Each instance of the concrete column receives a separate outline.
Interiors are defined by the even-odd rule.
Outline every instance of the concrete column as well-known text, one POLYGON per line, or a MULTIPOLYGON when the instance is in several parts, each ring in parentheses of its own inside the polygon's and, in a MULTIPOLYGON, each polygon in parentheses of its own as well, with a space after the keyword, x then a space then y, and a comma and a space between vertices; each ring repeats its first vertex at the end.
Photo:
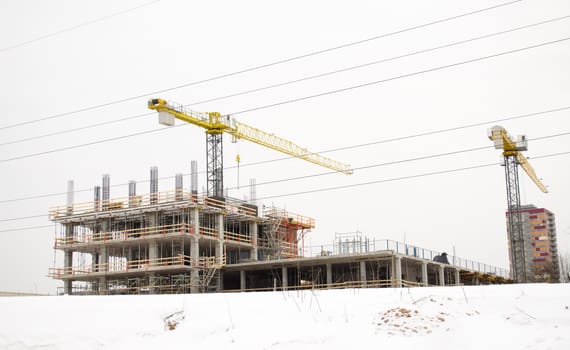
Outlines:
POLYGON ((158 202, 158 167, 154 166, 150 168, 150 204, 157 204, 158 202))
POLYGON ((156 294, 157 292, 157 288, 155 287, 156 283, 156 278, 155 273, 150 273, 149 276, 149 285, 151 286, 149 292, 152 294, 156 294))
POLYGON ((332 264, 328 263, 327 265, 326 263, 326 282, 329 286, 330 285, 333 283, 332 268, 332 264))
POLYGON ((149 266, 152 266, 157 264, 156 258, 157 260, 159 257, 158 247, 158 243, 155 241, 150 241, 148 245, 149 257, 149 266))
MULTIPOLYGON (((195 265, 198 263, 199 255, 199 243, 200 233, 199 229, 200 225, 199 218, 199 208, 193 208, 191 214, 192 225, 193 231, 193 238, 191 244, 190 252, 192 264, 195 265)), ((196 267, 191 270, 191 293, 199 293, 199 271, 196 267)))
POLYGON ((441 265, 439 267, 439 282, 440 286, 445 286, 445 278, 444 267, 445 266, 441 265))
POLYGON ((99 255, 99 253, 97 252, 95 252, 91 254, 92 264, 93 268, 93 272, 97 272, 99 271, 99 267, 98 267, 100 262, 99 255))
POLYGON ((287 267, 283 266, 282 269, 282 282, 283 290, 287 290, 288 288, 288 274, 287 267))
POLYGON ((224 253, 224 218, 223 214, 218 214, 217 219, 218 241, 217 243, 215 253, 217 259, 218 257, 218 263, 222 261, 224 253))
POLYGON ((249 229, 251 237, 252 245, 252 250, 250 256, 250 257, 253 261, 257 261, 258 259, 258 223, 256 222, 250 222, 249 225, 249 229))
POLYGON ((199 238, 195 236, 195 237, 192 238, 190 249, 190 256, 192 264, 194 265, 198 264, 199 254, 200 254, 199 247, 199 238))
POLYGON ((455 269, 455 278, 454 280, 456 285, 457 285, 461 284, 460 277, 460 273, 459 269, 455 269))
POLYGON ((73 211, 74 195, 74 181, 72 180, 68 180, 67 193, 67 205, 66 209, 67 211, 67 215, 72 215, 73 211))
POLYGON ((428 277, 427 262, 422 262, 422 274, 421 281, 423 285, 424 286, 428 286, 428 277))
POLYGON ((401 287, 402 285, 402 274, 401 257, 395 255, 394 260, 394 265, 393 272, 394 270, 394 275, 392 278, 392 286, 395 287, 401 287))
MULTIPOLYGON (((71 274, 72 266, 72 262, 73 252, 71 251, 64 251, 64 273, 67 274, 71 274)), ((72 280, 65 279, 64 282, 64 293, 68 295, 72 295, 72 280)))
POLYGON ((191 211, 190 216, 191 214, 192 230, 194 235, 198 237, 200 234, 199 228, 200 226, 199 213, 199 209, 197 208, 192 208, 191 211))
POLYGON ((148 214, 147 218, 148 218, 149 227, 152 227, 157 226, 158 220, 157 213, 155 212, 153 213, 148 214))
POLYGON ((127 250, 127 254, 126 258, 127 262, 127 266, 131 261, 135 260, 133 256, 134 256, 134 252, 133 251, 132 246, 129 246, 127 250))
POLYGON ((363 286, 366 285, 367 276, 366 275, 366 262, 364 261, 360 261, 360 265, 359 268, 361 285, 363 286))
MULTIPOLYGON (((109 220, 105 219, 104 218, 101 222, 101 229, 100 233, 104 233, 102 234, 109 232, 110 230, 109 220)), ((97 240, 103 240, 106 235, 99 235, 99 239, 98 237, 97 240)))
MULTIPOLYGON (((99 253, 99 272, 104 272, 108 271, 108 248, 106 247, 101 247, 99 253)), ((103 276, 99 278, 99 294, 107 294, 108 289, 107 288, 107 281, 106 277, 103 276)))
MULTIPOLYGON (((73 267, 73 251, 64 251, 64 274, 71 274, 73 267)), ((65 224, 65 237, 66 241, 71 242, 73 239, 73 224, 65 224)), ((72 280, 64 279, 64 293, 68 295, 72 295, 72 280)))
POLYGON ((179 201, 183 199, 183 174, 179 174, 181 173, 175 175, 175 200, 179 201))
POLYGON ((98 293, 102 295, 103 295, 107 294, 108 290, 107 285, 107 281, 105 277, 100 277, 99 280, 99 289, 98 293))
POLYGON ((199 238, 195 235, 192 240, 190 249, 191 259, 191 263, 193 266, 190 273, 191 283, 191 293, 199 293, 199 269, 196 267, 198 263, 199 257, 199 238))
POLYGON ((241 270, 240 273, 240 290, 241 292, 245 292, 246 288, 246 272, 245 270, 241 270))
POLYGON ((99 255, 99 260, 100 266, 99 270, 104 272, 108 271, 108 252, 107 247, 101 247, 99 255))

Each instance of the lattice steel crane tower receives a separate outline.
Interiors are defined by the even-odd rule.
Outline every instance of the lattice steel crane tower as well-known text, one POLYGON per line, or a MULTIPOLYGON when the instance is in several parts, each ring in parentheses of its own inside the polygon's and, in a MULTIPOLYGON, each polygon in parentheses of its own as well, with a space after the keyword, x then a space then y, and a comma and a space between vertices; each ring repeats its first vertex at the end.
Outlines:
POLYGON ((510 248, 510 255, 511 271, 514 281, 518 283, 525 283, 529 282, 527 274, 526 265, 525 250, 521 209, 518 169, 519 164, 523 168, 532 181, 537 185, 542 192, 547 193, 548 191, 546 187, 537 176, 534 170, 528 161, 521 152, 527 150, 527 141, 524 135, 519 136, 515 141, 502 126, 494 126, 489 130, 488 135, 489 139, 493 141, 495 148, 503 150, 506 184, 508 209, 509 213, 508 218, 508 232, 510 248))
POLYGON ((222 135, 226 133, 232 135, 232 140, 244 139, 281 152, 345 174, 352 174, 350 166, 313 152, 299 146, 290 141, 239 122, 227 115, 222 115, 217 112, 210 112, 206 113, 193 111, 184 107, 183 105, 157 98, 148 100, 148 108, 155 110, 159 113, 159 123, 164 125, 171 126, 175 125, 175 118, 206 129, 207 159, 207 196, 223 200, 223 143, 222 135))

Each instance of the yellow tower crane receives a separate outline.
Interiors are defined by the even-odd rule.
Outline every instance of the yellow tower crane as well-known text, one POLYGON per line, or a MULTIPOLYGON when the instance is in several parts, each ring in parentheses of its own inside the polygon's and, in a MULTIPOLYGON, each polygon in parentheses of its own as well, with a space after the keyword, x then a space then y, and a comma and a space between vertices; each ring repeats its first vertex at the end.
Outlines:
POLYGON ((190 110, 180 104, 158 98, 148 100, 148 108, 155 110, 159 113, 159 123, 164 125, 171 126, 175 125, 175 118, 206 129, 207 157, 207 196, 223 199, 223 150, 222 135, 226 133, 231 135, 233 140, 244 139, 300 159, 346 174, 352 174, 350 166, 313 152, 301 147, 290 141, 239 122, 227 115, 222 115, 217 112, 198 112, 190 110))
POLYGON ((495 148, 503 150, 506 182, 508 210, 507 214, 508 220, 508 233, 510 248, 510 256, 511 274, 515 282, 520 283, 525 283, 530 282, 526 265, 525 248, 523 230, 518 172, 518 165, 520 165, 531 179, 539 188, 543 192, 547 194, 548 190, 538 177, 527 159, 521 152, 527 150, 527 141, 524 135, 518 137, 515 141, 502 126, 494 126, 489 131, 488 136, 494 143, 495 148))

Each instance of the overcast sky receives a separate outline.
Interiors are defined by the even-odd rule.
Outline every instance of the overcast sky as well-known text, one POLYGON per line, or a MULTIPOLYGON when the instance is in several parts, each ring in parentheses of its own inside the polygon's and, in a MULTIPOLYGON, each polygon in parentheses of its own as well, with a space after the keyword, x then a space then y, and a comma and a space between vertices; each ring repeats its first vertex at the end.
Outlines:
MULTIPOLYGON (((190 125, 168 129, 159 125, 155 114, 48 137, 43 135, 148 113, 146 94, 169 89, 153 96, 193 105, 193 110, 235 113, 236 119, 318 151, 347 148, 325 154, 357 168, 396 161, 400 163, 356 170, 353 175, 333 174, 257 186, 257 195, 262 202, 315 218, 317 225, 305 242, 312 245, 331 244, 335 233, 358 231, 372 239, 392 239, 439 251, 456 251, 460 257, 508 268, 505 215, 506 201, 504 169, 498 165, 500 154, 487 138, 487 128, 499 123, 513 135, 524 134, 530 139, 527 157, 551 192, 543 195, 521 171, 522 202, 548 208, 556 214, 560 253, 570 251, 570 154, 532 159, 570 151, 570 135, 554 135, 570 133, 570 108, 501 122, 495 120, 570 107, 570 39, 462 64, 468 61, 570 37, 570 19, 562 19, 500 35, 275 88, 208 102, 204 101, 358 65, 365 64, 570 15, 570 2, 563 0, 528 0, 273 66, 199 84, 190 83, 406 29, 504 3, 509 1, 237 1, 36 1, 1 1, 0 6, 0 95, 3 101, 0 122, 0 267, 0 290, 54 292, 61 282, 45 278, 49 267, 62 266, 61 253, 54 257, 53 240, 57 228, 44 217, 5 221, 12 218, 46 215, 50 206, 65 204, 65 195, 23 200, 18 199, 65 192, 68 179, 76 181, 75 202, 92 201, 92 189, 107 172, 112 184, 111 197, 126 196, 128 180, 148 181, 150 166, 159 166, 159 191, 173 190, 175 173, 190 173, 190 160, 197 160, 201 171, 205 170, 205 131, 190 125), (10 159, 156 129, 161 131, 36 156, 10 159), (17 127, 6 127, 121 100, 130 100, 17 127), (367 86, 266 108, 261 107, 373 82, 367 86), (388 142, 381 141, 475 124, 479 126, 388 142), (412 176, 491 164, 497 165, 405 179, 412 176), (458 154, 405 162, 400 161, 463 150, 458 154), (338 189, 286 196, 293 193, 332 188, 338 189), (45 228, 9 231, 52 224, 45 228), (350 147, 373 142, 367 147, 350 147), (376 184, 346 187, 371 182, 376 184)), ((282 158, 281 154, 244 141, 234 145, 225 139, 225 185, 233 198, 247 197, 250 177, 261 183, 329 172, 299 159, 245 165, 282 158), (239 152, 243 164, 237 172, 235 157, 239 152)), ((139 182, 138 193, 148 193, 148 182, 139 182)), ((205 176, 200 173, 200 188, 205 187, 205 176)))

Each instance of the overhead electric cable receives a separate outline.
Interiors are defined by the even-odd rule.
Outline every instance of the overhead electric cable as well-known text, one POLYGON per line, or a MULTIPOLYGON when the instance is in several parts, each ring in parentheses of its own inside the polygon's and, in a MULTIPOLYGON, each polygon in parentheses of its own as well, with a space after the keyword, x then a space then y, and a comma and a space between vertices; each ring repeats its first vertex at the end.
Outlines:
MULTIPOLYGON (((409 135, 394 138, 390 139, 386 139, 354 145, 320 151, 319 153, 326 153, 357 148, 403 140, 438 134, 486 125, 501 122, 526 118, 540 116, 570 109, 570 105, 564 107, 556 108, 542 111, 507 117, 454 127, 409 135)), ((27 200, 66 195, 68 192, 61 192, 57 193, 48 194, 26 197, 16 198, 12 199, 0 200, 0 204, 27 200)), ((241 164, 240 167, 251 166, 285 160, 295 158, 293 157, 283 157, 256 162, 241 164)), ((91 191, 94 189, 90 188, 88 189, 77 190, 73 192, 75 193, 91 191)), ((115 187, 127 185, 127 183, 112 185, 110 186, 115 187)), ((174 178, 174 176, 169 176, 158 179, 161 180, 174 178)), ((225 167, 226 170, 237 168, 237 166, 231 166, 229 167, 225 167)), ((148 182, 148 180, 140 180, 136 182, 148 182)), ((188 176, 190 174, 183 174, 184 176, 188 176)), ((198 173, 205 173, 203 171, 198 173)))
MULTIPOLYGON (((372 181, 354 184, 324 188, 276 195, 259 198, 256 200, 261 200, 279 198, 312 193, 328 191, 372 185, 381 183, 392 182, 410 179, 457 172, 499 165, 498 161, 493 163, 490 163, 459 168, 450 169, 439 171, 422 173, 413 175, 399 177, 372 181)), ((23 227, 10 229, 0 230, 0 233, 42 228, 53 227, 53 225, 42 225, 44 226, 23 227)), ((538 159, 559 156, 566 155, 570 155, 570 151, 564 151, 566 152, 561 152, 549 154, 533 157, 533 159, 538 159)))
POLYGON ((1 48, 0 49, 0 53, 18 48, 38 41, 59 35, 68 32, 99 22, 115 17, 119 16, 156 3, 163 0, 155 0, 143 4, 101 17, 91 20, 69 27, 47 34, 15 44, 1 48))
MULTIPOLYGON (((413 158, 406 159, 384 163, 379 163, 371 165, 354 168, 351 170, 360 170, 396 164, 428 159, 433 158, 456 154, 469 152, 484 149, 492 148, 494 146, 484 146, 470 149, 448 152, 432 155, 413 158)), ((308 175, 297 177, 283 179, 270 181, 256 184, 257 186, 263 185, 297 180, 314 177, 322 176, 326 175, 335 174, 336 172, 332 171, 328 172, 308 175)), ((0 219, 0 222, 11 221, 23 220, 27 219, 41 217, 45 217, 49 214, 39 214, 30 216, 4 219, 0 219)), ((236 188, 227 188, 231 190, 236 188)), ((250 187, 248 186, 240 186, 243 187, 250 187)))
MULTIPOLYGON (((403 159, 387 162, 373 164, 352 168, 353 171, 368 169, 392 165, 405 163, 436 158, 465 153, 487 149, 494 148, 494 146, 492 145, 478 147, 453 151, 446 152, 411 158, 403 159)), ((258 183, 256 183, 256 186, 260 186, 265 185, 285 182, 317 177, 336 174, 338 172, 332 171, 319 173, 281 179, 258 183)), ((527 141, 534 141, 570 135, 570 132, 565 132, 556 134, 543 136, 534 138, 527 138, 527 141)), ((37 215, 4 219, 0 219, 0 222, 23 220, 32 218, 45 217, 49 214, 39 214, 37 215)), ((251 187, 251 185, 242 185, 241 188, 251 187)), ((230 190, 238 189, 238 187, 228 188, 230 190)))
POLYGON ((484 39, 538 26, 566 19, 570 18, 570 15, 563 16, 505 30, 450 43, 391 57, 353 66, 327 72, 309 76, 297 79, 270 85, 245 91, 198 101, 183 105, 187 107, 217 101, 261 91, 275 88, 310 80, 345 72, 400 59, 455 46, 484 39))
MULTIPOLYGON (((22 156, 15 157, 7 159, 0 160, 0 163, 15 160, 33 157, 48 154, 54 153, 62 151, 69 150, 92 145, 118 140, 141 135, 148 134, 161 131, 166 129, 160 128, 154 129, 135 133, 116 137, 95 141, 82 144, 69 146, 58 149, 40 152, 35 153, 22 156)), ((180 125, 171 126, 170 128, 185 126, 191 124, 178 124, 180 125)))
MULTIPOLYGON (((470 152, 486 149, 492 148, 495 146, 483 146, 474 148, 448 152, 436 154, 393 161, 351 168, 355 172, 359 170, 369 169, 384 166, 400 164, 408 162, 431 159, 446 156, 470 152)), ((336 174, 338 172, 332 171, 325 172, 281 179, 268 181, 254 184, 257 186, 261 186, 265 185, 285 182, 317 177, 336 174)), ((239 188, 244 188, 251 187, 251 185, 243 185, 239 188)), ((228 190, 238 189, 238 187, 228 188, 228 190)))
MULTIPOLYGON (((343 189, 365 186, 382 183, 398 181, 410 179, 444 174, 481 168, 498 165, 498 162, 484 164, 445 170, 418 174, 387 179, 378 180, 347 185, 323 188, 276 195, 257 198, 257 200, 262 200, 278 198, 306 194, 343 189)), ((534 159, 552 157, 554 156, 569 155, 570 151, 562 152, 534 157, 532 158, 534 159)))
MULTIPOLYGON (((477 58, 437 67, 384 79, 370 82, 340 89, 333 90, 321 93, 283 101, 236 112, 227 114, 232 115, 244 113, 278 106, 310 99, 343 92, 351 90, 375 85, 387 82, 441 70, 481 61, 523 51, 546 46, 570 40, 570 36, 565 38, 559 39, 512 50, 502 52, 477 58)), ((96 141, 83 144, 75 145, 53 150, 44 151, 0 160, 1 163, 43 155, 103 143, 156 132, 163 130, 169 130, 173 128, 191 124, 181 124, 167 128, 160 128, 96 141)))
POLYGON ((19 143, 29 141, 33 141, 42 138, 53 136, 61 135, 67 133, 84 130, 101 126, 117 123, 138 118, 145 116, 155 115, 155 112, 151 112, 149 113, 145 113, 113 120, 108 121, 70 129, 35 136, 23 139, 16 140, 3 143, 0 143, 0 146, 4 146, 19 143))
MULTIPOLYGON (((492 144, 491 146, 484 146, 473 148, 447 152, 418 157, 399 160, 356 167, 351 168, 354 172, 361 170, 385 166, 430 159, 452 155, 470 152, 487 149, 494 148, 492 144)), ((256 183, 255 186, 260 186, 270 184, 299 180, 303 179, 335 174, 338 172, 332 171, 328 171, 320 173, 288 178, 268 181, 266 182, 256 183)), ((557 134, 525 139, 528 141, 532 141, 541 140, 563 136, 569 136, 570 132, 566 132, 557 134)), ((230 190, 251 187, 251 185, 240 185, 240 187, 227 188, 230 190)))
MULTIPOLYGON (((210 102, 217 101, 275 88, 319 78, 366 67, 433 51, 455 46, 517 31, 570 18, 570 15, 563 16, 501 31, 451 43, 437 46, 401 55, 391 57, 366 63, 301 78, 235 93, 231 94, 207 99, 186 104, 183 106, 188 107, 210 102)), ((74 132, 116 123, 155 114, 154 112, 146 113, 89 125, 40 135, 23 139, 0 143, 1 146, 36 140, 42 138, 74 132)))
POLYGON ((46 217, 49 215, 47 214, 37 214, 39 215, 34 215, 30 216, 20 217, 4 219, 0 219, 0 222, 12 221, 16 221, 28 219, 42 217, 46 217))
MULTIPOLYGON (((325 150, 316 153, 327 153, 364 147, 380 144, 398 141, 449 132, 495 123, 537 116, 542 116, 546 114, 562 111, 570 109, 570 105, 565 107, 557 108, 543 111, 508 117, 476 123, 470 124, 449 128, 408 135, 394 138, 375 141, 354 145, 325 150)), ((256 162, 240 164, 241 168, 245 167, 290 159, 294 159, 296 157, 289 156, 256 162)), ((237 166, 230 167, 226 167, 225 169, 230 169, 237 168, 237 166)))
POLYGON ((379 35, 369 38, 348 43, 284 59, 265 64, 260 65, 229 73, 227 73, 204 79, 176 86, 147 93, 124 98, 87 107, 24 122, 17 123, 0 127, 0 130, 26 125, 42 121, 59 118, 65 116, 104 107, 158 94, 186 87, 213 81, 273 66, 337 50, 395 35, 450 21, 499 8, 521 2, 522 0, 514 0, 477 10, 449 17, 399 30, 392 32, 379 35))
POLYGON ((312 95, 296 98, 249 109, 239 111, 227 114, 228 115, 234 115, 270 108, 283 105, 315 98, 339 93, 351 90, 375 85, 387 82, 418 75, 441 70, 481 61, 506 55, 559 43, 569 40, 570 37, 567 37, 555 40, 511 50, 467 60, 419 71, 384 79, 370 82, 349 87, 329 91, 312 95))
POLYGON ((0 233, 7 232, 11 232, 27 230, 38 229, 52 227, 55 225, 51 224, 53 225, 47 225, 23 227, 17 228, 0 230, 0 233))

